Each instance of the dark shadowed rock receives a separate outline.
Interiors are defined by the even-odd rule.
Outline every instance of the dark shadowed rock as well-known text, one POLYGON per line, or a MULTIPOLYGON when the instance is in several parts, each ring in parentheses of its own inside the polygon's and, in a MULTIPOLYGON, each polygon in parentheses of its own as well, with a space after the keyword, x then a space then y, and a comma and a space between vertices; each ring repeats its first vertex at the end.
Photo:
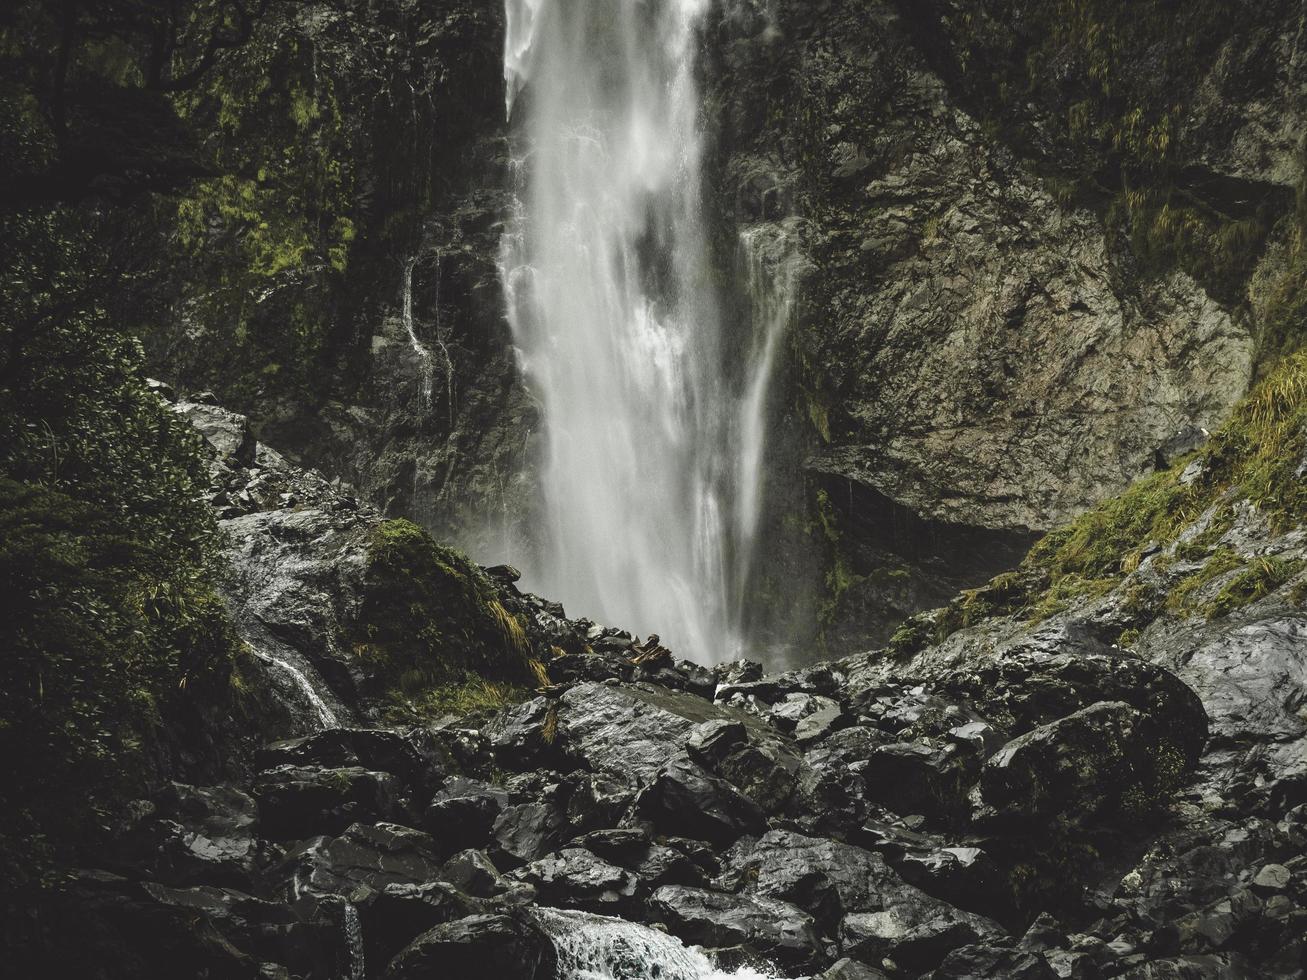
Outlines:
POLYGON ((384 974, 385 980, 432 980, 483 977, 498 980, 552 980, 554 968, 553 947, 548 938, 522 914, 488 914, 473 916, 436 927, 421 936, 395 957, 384 974))
POLYGON ((489 911, 487 903, 463 894, 450 883, 437 881, 418 883, 392 883, 377 891, 368 890, 362 899, 356 894, 353 900, 358 905, 367 962, 378 966, 387 963, 416 937, 438 925, 489 911))
POLYGON ((844 958, 839 960, 821 975, 817 980, 889 980, 884 973, 867 965, 848 958, 844 958))
POLYGON ((398 814, 401 806, 399 781, 389 773, 373 772, 357 767, 327 769, 311 766, 279 766, 258 775, 252 791, 258 803, 262 831, 273 839, 303 838, 315 834, 338 833, 356 821, 377 821, 391 819, 398 814))
POLYGON ((744 834, 761 832, 765 827, 765 818, 758 806, 729 783, 706 772, 686 755, 671 759, 636 802, 640 814, 651 822, 660 833, 689 837, 723 845, 731 843, 744 834))
POLYGON ((923 971, 934 968, 952 949, 1004 936, 1002 928, 987 918, 955 909, 920 892, 901 894, 893 906, 874 912, 857 912, 846 915, 839 927, 840 949, 846 955, 871 964, 888 958, 908 970, 923 971))
POLYGON ((477 780, 454 776, 437 792, 423 813, 422 825, 432 836, 443 853, 449 854, 469 848, 481 847, 489 841, 494 822, 508 804, 509 795, 506 789, 477 780))
POLYGON ((636 874, 609 863, 584 848, 565 848, 531 863, 509 874, 508 879, 534 886, 541 904, 563 908, 573 908, 618 915, 621 910, 632 904, 640 884, 636 874))
POLYGON ((984 945, 973 945, 958 948, 949 953, 937 969, 930 974, 931 980, 977 980, 981 978, 1001 978, 1005 980, 1055 980, 1056 975, 1043 957, 1036 953, 984 945))
POLYGON ((466 894, 477 897, 488 898, 506 891, 509 885, 499 872, 489 857, 482 851, 470 849, 457 853, 444 863, 441 869, 440 876, 466 894))
POLYGON ((361 884, 380 892, 387 884, 419 884, 440 879, 441 865, 431 837, 419 831, 397 825, 384 823, 376 825, 355 824, 335 839, 309 841, 290 855, 292 889, 307 888, 320 893, 347 896, 361 884))
POLYGON ((263 770, 284 765, 335 768, 358 766, 369 770, 390 773, 417 791, 422 798, 429 797, 437 782, 449 770, 451 762, 448 751, 427 732, 416 730, 403 734, 379 729, 328 729, 298 738, 271 743, 256 754, 256 765, 263 770))
POLYGON ((825 958, 812 918, 801 910, 785 902, 769 898, 735 895, 682 886, 666 886, 654 892, 649 901, 651 914, 666 924, 670 931, 686 942, 710 947, 747 946, 769 958, 792 965, 817 965, 825 958))
POLYGON ((986 762, 978 788, 983 813, 1035 820, 1060 814, 1084 821, 1106 810, 1122 806, 1139 813, 1168 798, 1186 772, 1186 762, 1181 747, 1168 731, 1124 702, 1102 702, 1038 728, 1008 743, 986 762))

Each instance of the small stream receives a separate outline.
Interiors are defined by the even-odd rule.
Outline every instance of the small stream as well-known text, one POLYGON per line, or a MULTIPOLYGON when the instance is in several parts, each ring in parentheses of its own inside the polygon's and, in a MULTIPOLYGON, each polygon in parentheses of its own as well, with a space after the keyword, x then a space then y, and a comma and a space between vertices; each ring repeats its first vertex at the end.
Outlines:
POLYGON ((719 971, 699 949, 687 947, 674 937, 654 929, 620 919, 569 910, 537 909, 532 913, 554 944, 557 956, 557 980, 776 980, 775 975, 744 967, 734 971, 719 971))

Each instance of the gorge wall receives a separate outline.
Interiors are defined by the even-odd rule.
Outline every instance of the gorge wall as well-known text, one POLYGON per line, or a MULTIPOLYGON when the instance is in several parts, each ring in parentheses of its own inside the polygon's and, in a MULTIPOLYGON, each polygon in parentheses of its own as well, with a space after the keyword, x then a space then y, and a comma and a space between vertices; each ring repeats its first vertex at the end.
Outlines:
MULTIPOLYGON (((750 586, 752 641, 799 660, 883 642, 901 619, 1011 565, 1039 535, 1199 443, 1246 390, 1257 366, 1286 345, 1303 274, 1289 247, 1302 165, 1301 11, 1292 3, 1260 5, 1231 20, 1220 5, 1199 5, 1173 24, 1155 3, 1128 27, 1112 3, 1082 5, 1066 16, 1013 2, 977 8, 847 0, 806 4, 722 0, 706 12, 698 49, 713 255, 737 346, 753 332, 742 234, 770 243, 769 269, 789 269, 788 324, 771 399, 763 539, 773 544, 750 586)), ((498 4, 377 2, 279 13, 259 28, 250 51, 230 60, 191 112, 220 120, 210 149, 254 176, 238 186, 222 177, 185 205, 182 239, 230 289, 180 297, 151 349, 160 373, 193 389, 211 387, 293 456, 353 483, 386 512, 413 517, 483 560, 529 564, 540 537, 538 403, 524 387, 512 352, 495 258, 511 195, 499 64, 504 26, 498 4), (285 136, 319 162, 269 167, 285 136), (271 111, 284 113, 286 132, 253 127, 271 111), (298 227, 284 227, 287 201, 302 209, 298 227), (291 261, 277 250, 320 255, 316 264, 291 261), (280 84, 260 93, 257 81, 270 71, 280 84)))

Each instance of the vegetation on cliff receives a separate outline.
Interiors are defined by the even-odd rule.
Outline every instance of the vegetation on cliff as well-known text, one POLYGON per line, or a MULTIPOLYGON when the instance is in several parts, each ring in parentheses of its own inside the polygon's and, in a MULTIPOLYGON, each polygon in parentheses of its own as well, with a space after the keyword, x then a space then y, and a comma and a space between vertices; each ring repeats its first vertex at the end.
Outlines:
POLYGON ((1170 609, 1213 617, 1229 614, 1291 580, 1302 566, 1270 556, 1246 558, 1217 543, 1232 524, 1237 506, 1253 506, 1273 532, 1284 532, 1307 523, 1307 483, 1302 476, 1307 463, 1307 350, 1282 358, 1203 447, 1044 537, 1016 571, 1001 574, 980 588, 965 591, 944 610, 912 617, 897 630, 890 644, 891 653, 906 654, 993 615, 1013 615, 1039 620, 1084 597, 1102 596, 1119 585, 1147 555, 1174 546, 1181 557, 1204 559, 1201 567, 1179 583, 1163 600, 1170 609), (1217 595, 1196 605, 1191 599, 1220 577, 1224 583, 1217 595))
POLYGON ((106 315, 99 288, 106 265, 85 214, 59 206, 6 215, 6 244, 0 267, 0 584, 9 611, 0 626, 0 760, 0 876, 15 882, 42 874, 55 850, 98 825, 120 795, 138 789, 167 742, 190 729, 202 709, 223 703, 233 644, 224 610, 214 592, 218 538, 212 514, 200 495, 209 480, 199 438, 144 382, 141 346, 106 315))

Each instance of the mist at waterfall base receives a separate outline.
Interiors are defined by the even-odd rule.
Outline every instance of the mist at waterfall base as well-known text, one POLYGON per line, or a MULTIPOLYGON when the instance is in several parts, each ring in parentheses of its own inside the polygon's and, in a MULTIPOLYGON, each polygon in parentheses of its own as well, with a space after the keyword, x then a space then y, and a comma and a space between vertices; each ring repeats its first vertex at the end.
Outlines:
POLYGON ((506 0, 505 76, 516 149, 517 207, 502 241, 501 271, 512 329, 528 384, 542 407, 544 452, 541 480, 545 520, 538 560, 524 568, 528 587, 562 601, 569 613, 660 637, 677 655, 708 663, 741 655, 744 598, 757 549, 768 382, 775 357, 774 318, 764 317, 744 343, 725 337, 721 278, 713 268, 702 201, 700 107, 693 69, 696 31, 708 0, 506 0))

